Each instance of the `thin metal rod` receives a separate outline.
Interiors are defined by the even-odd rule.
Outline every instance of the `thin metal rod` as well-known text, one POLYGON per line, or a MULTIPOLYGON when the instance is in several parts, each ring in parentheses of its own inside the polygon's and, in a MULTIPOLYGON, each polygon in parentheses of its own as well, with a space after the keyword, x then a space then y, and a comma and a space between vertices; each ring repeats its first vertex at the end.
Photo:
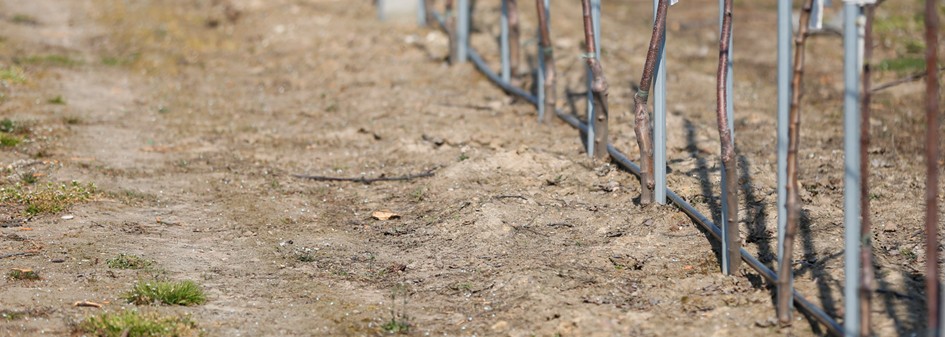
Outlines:
MULTIPOLYGON (((778 0, 777 41, 777 82, 778 86, 777 105, 777 226, 777 248, 778 264, 789 263, 791 258, 784 260, 784 239, 787 221, 787 209, 786 205, 787 195, 786 187, 787 183, 788 129, 789 119, 788 121, 791 93, 791 70, 792 62, 791 58, 792 16, 792 0, 778 0)), ((793 274, 788 274, 787 285, 793 289, 793 274)))
POLYGON ((844 184, 845 262, 844 273, 845 277, 844 292, 844 334, 849 337, 859 337, 860 331, 859 296, 858 296, 860 277, 860 237, 861 233, 860 212, 860 153, 859 148, 860 122, 859 95, 860 87, 859 78, 860 63, 858 18, 862 10, 856 3, 844 2, 844 27, 843 37, 844 55, 844 140, 845 166, 844 184))
POLYGON ((456 26, 457 34, 457 55, 456 64, 466 63, 467 59, 469 46, 468 41, 470 26, 470 5, 469 0, 457 0, 457 28, 456 26))
POLYGON ((417 0, 417 22, 419 26, 426 26, 427 24, 427 20, 426 0, 417 0))
MULTIPOLYGON (((545 68, 545 58, 542 52, 542 48, 541 43, 536 44, 538 60, 537 79, 536 87, 538 120, 539 123, 544 120, 546 112, 546 103, 547 97, 544 88, 546 79, 545 68)), ((538 33, 540 39, 541 31, 540 33, 540 27, 538 33)))
POLYGON ((532 104, 537 106, 539 102, 537 97, 522 89, 514 86, 504 81, 492 70, 488 66, 475 49, 469 48, 467 51, 468 59, 473 62, 476 68, 489 79, 506 92, 520 97, 532 104))
POLYGON ((500 32, 500 43, 501 65, 501 79, 506 82, 511 82, 511 76, 510 54, 509 33, 509 15, 508 0, 502 0, 501 3, 500 32))
MULTIPOLYGON (((666 34, 663 35, 660 41, 656 70, 654 89, 654 124, 653 128, 654 132, 654 198, 656 203, 662 205, 666 205, 666 141, 667 139, 666 130, 666 59, 665 50, 666 34)), ((659 0, 653 0, 653 15, 655 23, 658 4, 659 0)))
POLYGON ((549 0, 536 0, 536 6, 539 24, 538 29, 538 51, 539 67, 538 71, 539 77, 539 84, 536 89, 539 97, 538 116, 539 123, 549 122, 552 117, 550 113, 546 115, 545 110, 555 110, 557 98, 556 94, 554 56, 550 33, 550 7, 549 0))
MULTIPOLYGON (((601 5, 600 0, 591 0, 591 16, 593 24, 595 51, 594 57, 600 60, 600 45, 599 41, 600 33, 600 17, 601 5)), ((589 65, 586 68, 586 86, 587 90, 586 101, 587 121, 592 126, 595 116, 595 112, 593 103, 592 84, 593 75, 589 65)), ((588 156, 593 158, 595 150, 594 140, 596 136, 596 130, 592 127, 587 133, 586 143, 588 156)))
POLYGON ((385 11, 385 0, 376 0, 376 4, 377 16, 379 21, 384 21, 386 20, 385 11))

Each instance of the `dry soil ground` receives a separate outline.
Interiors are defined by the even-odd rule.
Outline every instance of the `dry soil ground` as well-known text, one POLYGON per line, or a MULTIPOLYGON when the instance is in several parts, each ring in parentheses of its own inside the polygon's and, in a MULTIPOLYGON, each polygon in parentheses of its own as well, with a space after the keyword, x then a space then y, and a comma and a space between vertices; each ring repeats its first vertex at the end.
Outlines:
MULTIPOLYGON (((369 1, 311 0, 0 0, 0 118, 13 122, 1 134, 11 140, 1 148, 0 254, 33 252, 0 260, 0 269, 27 268, 38 272, 40 281, 0 280, 0 335, 82 335, 76 326, 89 316, 129 309, 189 317, 209 336, 290 336, 385 335, 409 325, 408 335, 549 336, 715 336, 818 335, 824 330, 800 316, 791 328, 774 327, 773 290, 747 267, 731 278, 720 274, 715 243, 674 206, 639 207, 636 177, 585 156, 577 132, 561 123, 537 125, 533 108, 504 95, 469 65, 447 66, 447 38, 437 30, 378 22, 369 1), (121 297, 137 280, 196 280, 208 295, 207 304, 188 307, 130 305, 121 297), (292 177, 296 173, 331 176, 396 176, 430 171, 434 177, 372 184, 309 181, 292 177), (129 253, 154 262, 144 270, 111 269, 105 261, 129 253), (384 221, 373 219, 371 213, 387 208, 401 217, 384 221), (72 306, 82 299, 104 304, 102 308, 72 306)), ((871 125, 873 236, 879 282, 872 316, 878 336, 923 334, 923 183, 921 85, 910 84, 877 93, 871 125)), ((802 135, 802 193, 806 215, 795 261, 798 290, 835 317, 842 317, 842 157, 840 39, 828 33, 811 40, 802 135)), ((669 18, 670 186, 707 214, 718 215, 718 145, 713 116, 717 2, 687 0, 671 8, 669 18)), ((736 125, 741 175, 741 223, 747 248, 772 267, 775 227, 774 2, 740 1, 735 8, 736 125)), ((603 64, 611 82, 612 142, 635 157, 629 108, 649 34, 649 1, 604 2, 603 64)), ((922 50, 918 0, 890 2, 878 15, 878 59, 887 61, 877 83, 914 71, 922 50)), ((579 2, 556 3, 552 19, 562 90, 583 92, 579 2)), ((473 43, 495 65, 498 3, 479 1, 473 43)), ((523 1, 526 56, 533 57, 534 7, 523 1)), ((583 114, 581 95, 561 108, 583 114)))

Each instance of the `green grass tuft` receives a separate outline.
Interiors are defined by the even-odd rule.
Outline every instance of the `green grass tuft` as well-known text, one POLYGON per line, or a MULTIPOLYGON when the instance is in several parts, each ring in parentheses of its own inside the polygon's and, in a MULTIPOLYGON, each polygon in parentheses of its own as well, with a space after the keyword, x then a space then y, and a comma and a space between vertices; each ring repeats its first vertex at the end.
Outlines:
POLYGON ((902 57, 881 61, 876 68, 881 71, 892 71, 900 73, 920 71, 925 69, 925 62, 924 58, 917 56, 910 56, 906 57, 902 57))
POLYGON ((14 147, 18 145, 18 144, 22 142, 21 138, 11 134, 0 132, 0 147, 14 147))
POLYGON ((66 103, 64 99, 61 95, 57 95, 57 96, 47 100, 47 103, 57 105, 65 105, 66 103))
POLYGON ((140 305, 156 303, 161 303, 169 305, 176 305, 189 306, 202 304, 206 302, 206 298, 203 292, 195 282, 187 280, 178 282, 156 281, 137 282, 132 290, 126 293, 123 297, 130 303, 140 305))
POLYGON ((130 254, 127 255, 119 253, 115 258, 113 258, 106 260, 106 263, 109 268, 118 269, 145 269, 151 267, 153 263, 152 261, 144 259, 138 256, 130 254))
POLYGON ((26 82, 26 77, 24 72, 22 68, 15 66, 4 68, 0 68, 0 81, 7 82, 13 84, 20 84, 26 82))
POLYGON ((153 337, 160 336, 199 336, 200 334, 195 323, 188 317, 160 316, 154 313, 144 314, 134 310, 127 310, 117 313, 105 313, 87 318, 78 325, 79 332, 96 336, 108 337, 129 336, 153 337))
POLYGON ((58 213, 62 211, 73 204, 91 199, 95 191, 95 187, 92 183, 87 184, 83 184, 73 181, 74 182, 56 184, 50 183, 38 185, 25 185, 20 183, 10 186, 0 187, 0 203, 14 203, 25 206, 25 213, 29 215, 46 214, 58 213))
POLYGON ((393 334, 402 334, 400 333, 406 334, 410 332, 410 324, 405 321, 400 321, 392 318, 391 320, 381 326, 381 327, 385 332, 393 334))
POLYGON ((25 269, 13 268, 7 275, 7 277, 12 280, 27 281, 33 281, 41 279, 39 275, 34 271, 29 269, 25 269))
POLYGON ((5 119, 0 120, 0 132, 11 133, 12 133, 17 130, 17 126, 15 122, 8 118, 3 118, 5 119))
POLYGON ((11 19, 12 23, 20 24, 35 25, 39 23, 34 17, 24 14, 14 14, 11 19))
POLYGON ((52 55, 37 55, 20 58, 13 60, 18 64, 42 65, 68 67, 78 65, 82 63, 81 61, 73 59, 68 56, 51 54, 52 55))
POLYGON ((31 185, 37 183, 39 179, 39 176, 32 172, 29 172, 21 174, 20 179, 23 183, 31 185))

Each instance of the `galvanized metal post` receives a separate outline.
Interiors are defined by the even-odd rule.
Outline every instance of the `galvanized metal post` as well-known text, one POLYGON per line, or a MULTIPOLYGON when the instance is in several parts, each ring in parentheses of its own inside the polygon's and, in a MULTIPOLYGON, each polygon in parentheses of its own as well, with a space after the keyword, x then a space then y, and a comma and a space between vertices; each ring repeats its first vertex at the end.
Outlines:
MULTIPOLYGON (((419 26, 426 26, 427 22, 426 17, 427 19, 426 10, 426 4, 425 0, 417 0, 418 4, 417 9, 418 7, 417 16, 417 21, 419 26)), ((381 1, 383 0, 378 0, 381 1)))
POLYGON ((470 28, 470 5, 469 0, 457 0, 457 19, 456 23, 457 37, 457 63, 465 63, 468 58, 468 40, 470 28))
MULTIPOLYGON (((735 271, 731 270, 732 259, 739 259, 738 256, 730 256, 728 253, 728 247, 731 239, 728 238, 729 226, 738 226, 738 224, 729 224, 726 214, 728 214, 728 206, 725 196, 728 192, 726 186, 726 168, 723 163, 721 167, 721 193, 723 197, 721 199, 721 226, 723 230, 722 247, 722 268, 723 274, 730 275, 735 271)), ((732 86, 733 78, 733 62, 732 58, 733 52, 733 37, 730 36, 728 55, 728 62, 726 66, 726 100, 728 103, 726 107, 726 111, 728 126, 731 134, 733 145, 735 144, 735 134, 733 110, 734 103, 732 86)), ((724 16, 724 0, 719 0, 719 24, 721 36, 722 21, 724 16)), ((734 30, 734 23, 732 29, 734 30)), ((740 238, 733 238, 737 240, 740 238)))
POLYGON ((858 48, 860 44, 857 23, 862 9, 856 2, 844 2, 843 20, 844 74, 844 150, 845 154, 844 177, 845 264, 844 271, 845 282, 844 287, 844 332, 846 336, 860 336, 859 298, 858 294, 860 278, 860 243, 861 239, 860 208, 860 151, 859 147, 860 123, 859 94, 860 89, 859 74, 861 61, 858 48))
POLYGON ((501 5, 500 30, 500 43, 501 65, 501 79, 508 84, 511 80, 510 52, 509 37, 508 0, 502 0, 501 5))
MULTIPOLYGON (((791 67, 793 63, 791 58, 792 18, 792 0, 778 0, 777 41, 777 82, 778 86, 777 105, 777 233, 777 248, 778 264, 791 263, 790 259, 784 259, 784 239, 787 221, 786 193, 787 180, 788 129, 791 92, 791 67)), ((789 275, 788 285, 793 289, 793 275, 789 275)), ((789 305, 793 307, 793 301, 790 301, 789 305)))
MULTIPOLYGON (((538 104, 538 120, 540 124, 544 120, 546 101, 544 88, 545 80, 545 64, 546 60, 545 58, 546 54, 540 43, 537 44, 538 66, 537 87, 536 85, 538 104)), ((544 0, 546 22, 550 31, 551 22, 550 13, 550 7, 549 0, 544 0)), ((541 39, 541 27, 538 27, 537 33, 539 42, 541 39)), ((504 5, 506 0, 502 0, 504 5)), ((555 113, 554 111, 546 113, 555 113)))
MULTIPOLYGON (((666 205, 666 92, 666 68, 665 47, 666 35, 665 32, 661 38, 657 59, 655 83, 653 88, 654 94, 654 144, 654 181, 655 179, 654 196, 655 202, 662 205, 666 205)), ((653 0, 654 23, 655 22, 657 7, 660 0, 653 0)))
POLYGON ((380 21, 384 21, 386 20, 385 13, 385 0, 376 0, 376 4, 377 16, 380 21))
MULTIPOLYGON (((595 131, 593 127, 592 128, 595 115, 594 112, 592 88, 591 90, 593 76, 590 69, 586 67, 587 107, 587 123, 589 126, 587 134, 587 150, 588 156, 593 157, 595 150, 594 145, 595 131)), ((594 57, 600 59, 600 22, 601 4, 600 0, 591 0, 591 17, 593 22, 593 26, 595 47, 595 54, 587 57, 594 57)))

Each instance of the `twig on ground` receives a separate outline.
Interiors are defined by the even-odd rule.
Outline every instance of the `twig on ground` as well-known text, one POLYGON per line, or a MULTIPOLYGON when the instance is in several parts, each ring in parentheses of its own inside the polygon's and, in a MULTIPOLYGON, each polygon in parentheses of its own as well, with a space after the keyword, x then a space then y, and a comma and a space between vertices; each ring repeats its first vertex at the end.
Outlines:
POLYGON ((20 256, 28 256, 37 255, 39 251, 26 251, 22 252, 17 252, 4 254, 0 255, 0 259, 1 259, 20 256))
MULTIPOLYGON (((873 93, 907 83, 917 81, 924 78, 928 75, 928 72, 924 71, 917 73, 895 80, 878 85, 870 89, 869 92, 873 93)), ((940 67, 937 72, 941 72, 945 71, 945 67, 940 67)))
POLYGON ((417 174, 412 174, 403 176, 389 177, 383 174, 380 176, 375 178, 359 177, 341 177, 321 176, 297 174, 291 175, 296 178, 318 181, 335 181, 358 182, 366 184, 382 181, 407 181, 419 178, 430 177, 434 175, 434 170, 430 170, 425 172, 417 174))
POLYGON ((516 198, 521 199, 526 201, 529 199, 525 197, 520 195, 498 195, 493 198, 498 199, 516 198))

